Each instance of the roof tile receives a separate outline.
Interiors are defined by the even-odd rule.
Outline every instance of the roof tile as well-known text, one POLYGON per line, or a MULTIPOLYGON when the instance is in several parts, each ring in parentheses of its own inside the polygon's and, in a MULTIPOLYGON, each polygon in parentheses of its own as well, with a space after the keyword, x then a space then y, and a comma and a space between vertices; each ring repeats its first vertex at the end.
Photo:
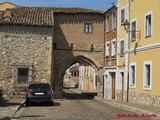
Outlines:
POLYGON ((0 11, 0 24, 6 23, 11 24, 16 24, 29 25, 46 26, 53 26, 54 24, 54 13, 86 13, 103 14, 104 12, 105 11, 91 9, 81 8, 75 8, 59 7, 30 7, 18 6, 18 7, 11 9, 11 17, 10 21, 4 21, 4 12, 6 11, 0 11))

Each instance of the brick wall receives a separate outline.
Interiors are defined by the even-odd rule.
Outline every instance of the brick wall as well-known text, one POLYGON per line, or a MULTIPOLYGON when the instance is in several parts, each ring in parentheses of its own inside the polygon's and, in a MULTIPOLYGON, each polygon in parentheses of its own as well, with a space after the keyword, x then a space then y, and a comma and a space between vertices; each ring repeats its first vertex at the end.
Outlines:
POLYGON ((64 73, 67 68, 75 62, 83 59, 84 60, 90 63, 94 66, 99 69, 103 66, 103 50, 104 30, 104 19, 103 15, 93 14, 60 14, 58 13, 54 15, 55 19, 54 28, 54 37, 53 42, 57 44, 57 48, 53 53, 53 80, 53 85, 57 93, 62 91, 62 83, 64 73), (92 23, 93 25, 93 33, 85 34, 84 31, 84 23, 92 23), (91 44, 93 44, 94 49, 92 52, 91 49, 91 44), (71 48, 71 43, 73 43, 73 49, 69 49, 71 48))
MULTIPOLYGON (((105 32, 105 42, 108 42, 109 40, 110 44, 110 50, 109 55, 110 55, 109 59, 105 60, 105 66, 109 66, 107 67, 112 66, 116 66, 116 55, 115 58, 112 58, 111 56, 112 48, 111 43, 112 45, 111 40, 118 38, 117 37, 117 28, 112 29, 112 12, 117 10, 116 9, 116 8, 115 8, 110 11, 105 13, 107 14, 104 15, 108 16, 109 14, 109 23, 110 27, 109 25, 110 28, 108 32, 105 32)), ((117 47, 116 48, 117 50, 117 47)))

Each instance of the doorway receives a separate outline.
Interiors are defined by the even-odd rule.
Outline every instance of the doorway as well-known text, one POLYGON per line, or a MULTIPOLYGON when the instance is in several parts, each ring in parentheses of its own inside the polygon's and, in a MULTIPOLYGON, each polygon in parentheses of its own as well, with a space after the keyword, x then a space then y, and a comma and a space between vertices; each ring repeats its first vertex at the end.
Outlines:
POLYGON ((111 73, 112 83, 112 99, 115 99, 115 72, 113 72, 111 73))

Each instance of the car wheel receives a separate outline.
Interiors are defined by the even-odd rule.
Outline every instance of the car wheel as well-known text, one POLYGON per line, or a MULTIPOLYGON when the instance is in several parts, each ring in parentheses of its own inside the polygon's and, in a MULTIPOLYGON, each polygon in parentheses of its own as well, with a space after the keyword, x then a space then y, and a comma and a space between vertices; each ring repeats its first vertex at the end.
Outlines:
POLYGON ((54 101, 50 102, 50 106, 54 106, 54 102, 52 102, 54 101))
POLYGON ((28 102, 26 102, 26 106, 30 106, 31 104, 28 102))

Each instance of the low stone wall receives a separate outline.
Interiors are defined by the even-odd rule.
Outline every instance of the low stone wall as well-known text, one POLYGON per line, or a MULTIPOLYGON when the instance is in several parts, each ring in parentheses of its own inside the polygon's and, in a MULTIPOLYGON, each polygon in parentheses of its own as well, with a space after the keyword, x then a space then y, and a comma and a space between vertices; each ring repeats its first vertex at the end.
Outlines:
POLYGON ((97 96, 99 97, 103 97, 103 84, 100 84, 98 81, 97 90, 97 96))
POLYGON ((8 99, 17 98, 25 98, 26 93, 28 86, 29 85, 13 85, 13 88, 11 89, 4 89, 3 92, 3 96, 5 99, 10 98, 8 99))
POLYGON ((147 94, 134 92, 129 92, 129 101, 132 102, 143 104, 154 106, 160 107, 160 96, 156 95, 147 94))
MULTIPOLYGON (((116 90, 116 100, 122 100, 122 90, 116 90)), ((125 89, 123 92, 123 101, 127 101, 127 91, 125 89)))

